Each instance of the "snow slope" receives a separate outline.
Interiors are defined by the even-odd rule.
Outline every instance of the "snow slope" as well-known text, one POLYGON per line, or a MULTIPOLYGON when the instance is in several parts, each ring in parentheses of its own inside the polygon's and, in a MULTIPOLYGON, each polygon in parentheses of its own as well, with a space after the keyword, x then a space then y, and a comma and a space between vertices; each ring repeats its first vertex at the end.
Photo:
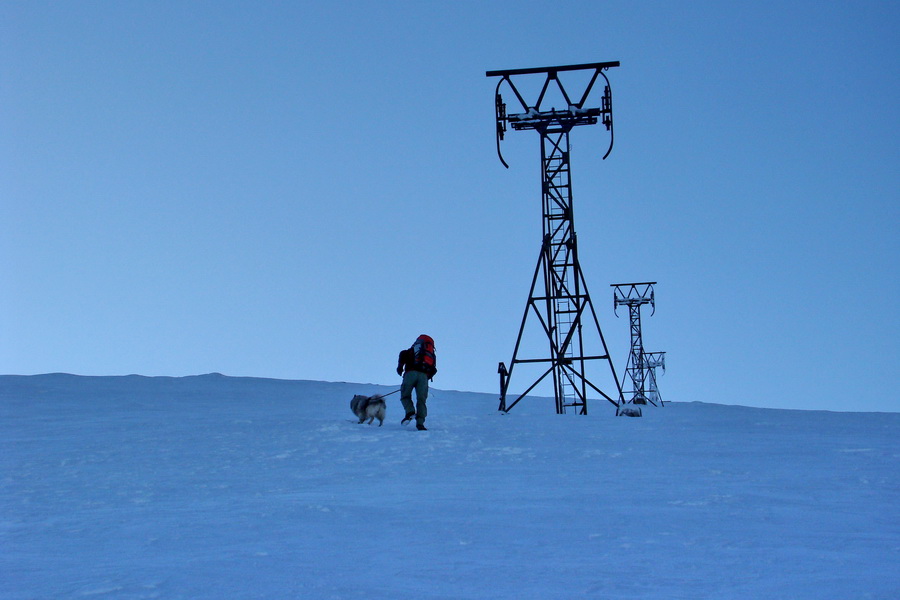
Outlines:
POLYGON ((506 415, 497 412, 495 396, 433 390, 427 433, 398 425, 402 412, 396 395, 389 397, 385 427, 357 425, 348 407, 353 394, 391 391, 375 385, 228 378, 219 375, 179 378, 42 376, 0 376, 0 599, 267 599, 654 598, 677 599, 894 599, 900 597, 900 486, 900 414, 804 412, 692 403, 645 409, 643 419, 614 418, 612 406, 594 402, 591 416, 554 415, 551 401, 530 398, 506 415))

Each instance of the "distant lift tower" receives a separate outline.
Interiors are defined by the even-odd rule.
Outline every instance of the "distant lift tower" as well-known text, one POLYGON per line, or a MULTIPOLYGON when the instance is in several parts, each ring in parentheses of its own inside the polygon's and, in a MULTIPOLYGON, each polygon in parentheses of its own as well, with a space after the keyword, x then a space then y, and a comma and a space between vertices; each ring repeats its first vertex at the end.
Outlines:
POLYGON ((579 263, 573 219, 569 135, 573 127, 602 123, 611 134, 605 159, 612 149, 612 111, 609 81, 603 71, 620 65, 617 61, 589 64, 486 72, 487 77, 499 77, 495 97, 497 150, 501 162, 508 168, 499 148, 508 126, 515 130, 536 130, 541 140, 543 235, 540 253, 509 369, 501 362, 498 369, 501 389, 499 411, 509 411, 548 376, 552 376, 557 413, 562 414, 570 407, 586 415, 589 389, 619 408, 624 399, 579 263), (519 357, 524 333, 530 315, 537 318, 549 344, 549 356, 519 357), (520 394, 510 401, 506 395, 516 366, 525 364, 542 365, 537 378, 520 394), (585 365, 595 361, 605 364, 612 376, 606 393, 588 378, 585 365), (573 71, 582 71, 581 76, 588 81, 580 96, 570 96, 559 76, 573 71), (512 80, 520 81, 524 77, 534 82, 534 76, 543 81, 536 101, 529 103, 512 80), (500 93, 503 84, 508 86, 522 112, 508 113, 500 93), (595 84, 601 76, 605 83, 599 107, 588 107, 588 99, 595 84), (603 351, 586 354, 585 340, 598 339, 603 351), (552 102, 560 102, 556 107, 547 107, 552 102), (538 289, 538 280, 543 281, 543 289, 538 289), (586 321, 589 331, 582 331, 586 321))
POLYGON ((655 296, 653 287, 657 282, 646 282, 644 283, 633 283, 613 284, 614 312, 620 306, 627 306, 629 310, 631 339, 630 352, 626 367, 626 379, 630 381, 631 391, 626 394, 626 403, 636 405, 644 405, 648 403, 658 406, 663 405, 657 388, 655 368, 665 369, 665 352, 648 353, 644 351, 641 326, 641 306, 648 304, 654 309, 651 315, 655 313, 655 296))
POLYGON ((665 352, 645 352, 645 364, 648 370, 647 374, 648 380, 647 395, 648 401, 655 405, 658 403, 663 407, 663 403, 658 390, 656 373, 656 369, 661 368, 665 373, 665 352))

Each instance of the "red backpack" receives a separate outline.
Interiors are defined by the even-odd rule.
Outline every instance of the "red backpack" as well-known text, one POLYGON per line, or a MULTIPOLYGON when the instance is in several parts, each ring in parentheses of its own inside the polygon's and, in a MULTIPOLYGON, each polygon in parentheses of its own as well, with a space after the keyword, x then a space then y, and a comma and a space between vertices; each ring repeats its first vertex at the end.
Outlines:
POLYGON ((429 336, 423 334, 418 337, 412 347, 414 369, 424 373, 430 378, 437 373, 434 340, 429 336))

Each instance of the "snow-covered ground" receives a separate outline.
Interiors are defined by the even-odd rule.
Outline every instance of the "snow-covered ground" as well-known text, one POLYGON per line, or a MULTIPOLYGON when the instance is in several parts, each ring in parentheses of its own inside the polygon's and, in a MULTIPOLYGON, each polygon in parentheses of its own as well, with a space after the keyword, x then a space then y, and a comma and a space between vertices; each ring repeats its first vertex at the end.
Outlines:
POLYGON ((595 400, 591 416, 555 415, 550 400, 525 400, 506 416, 496 411, 496 396, 433 390, 427 433, 398 425, 402 414, 397 395, 389 396, 385 427, 357 425, 348 407, 352 394, 392 391, 375 385, 228 378, 218 375, 182 378, 42 376, 0 378, 0 599, 122 598, 207 599, 630 599, 900 599, 900 413, 838 413, 790 411, 680 402, 645 410, 643 419, 615 418, 613 406, 595 400))

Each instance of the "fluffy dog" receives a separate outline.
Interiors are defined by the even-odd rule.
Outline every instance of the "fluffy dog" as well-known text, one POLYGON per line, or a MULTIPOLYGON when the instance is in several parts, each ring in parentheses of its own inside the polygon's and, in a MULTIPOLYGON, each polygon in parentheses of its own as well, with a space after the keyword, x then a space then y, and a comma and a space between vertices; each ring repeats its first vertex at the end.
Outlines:
POLYGON ((367 418, 370 425, 376 417, 379 421, 379 426, 382 426, 385 417, 386 405, 384 398, 379 395, 371 396, 355 395, 351 401, 350 406, 352 411, 359 419, 358 423, 362 424, 367 418))

